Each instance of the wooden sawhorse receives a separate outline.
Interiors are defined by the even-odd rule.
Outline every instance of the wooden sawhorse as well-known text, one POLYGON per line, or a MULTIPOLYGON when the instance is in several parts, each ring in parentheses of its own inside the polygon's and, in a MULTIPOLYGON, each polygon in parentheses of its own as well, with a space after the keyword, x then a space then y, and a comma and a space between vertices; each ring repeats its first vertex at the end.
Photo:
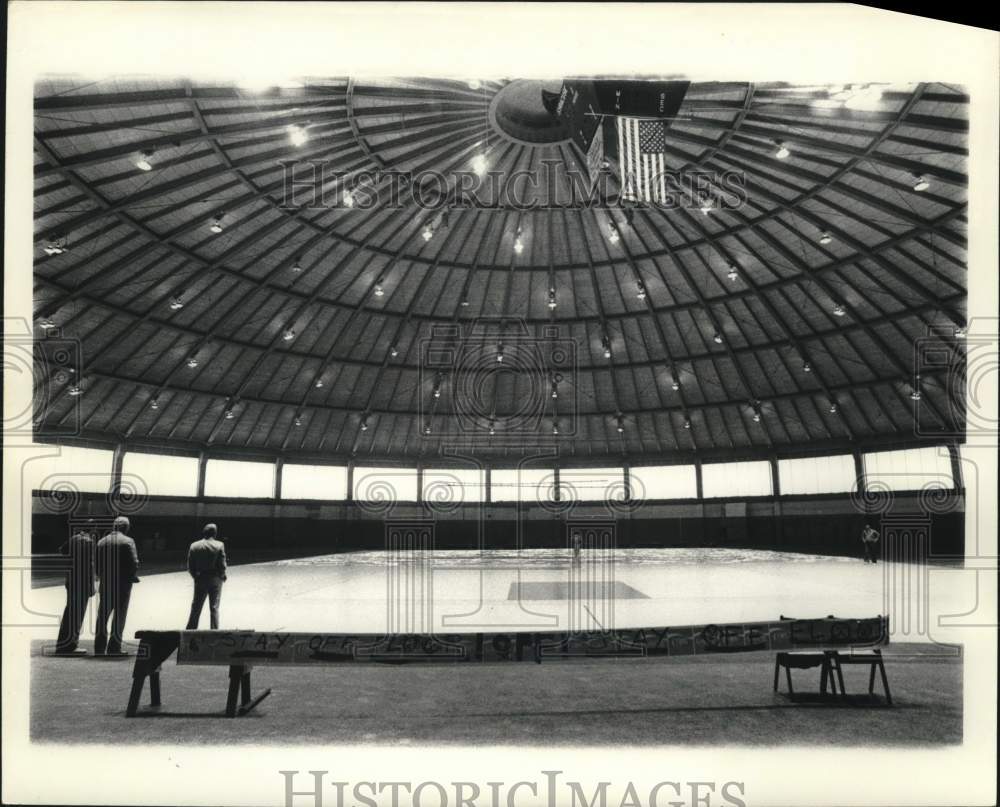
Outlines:
POLYGON ((809 669, 817 666, 821 668, 820 687, 820 694, 826 695, 828 683, 832 694, 837 694, 837 684, 833 674, 833 662, 829 651, 818 651, 796 652, 785 651, 776 653, 775 660, 773 691, 778 692, 779 675, 781 667, 785 669, 787 683, 789 695, 795 696, 790 669, 809 669))
POLYGON ((887 705, 891 706, 893 704, 882 655, 880 649, 875 648, 871 652, 863 653, 843 653, 836 651, 827 651, 830 657, 832 669, 836 674, 841 695, 846 695, 843 677, 842 665, 869 665, 870 669, 868 692, 869 696, 875 697, 874 690, 876 670, 879 671, 887 705))
MULTIPOLYGON (((133 670, 133 680, 126 712, 127 718, 136 716, 147 677, 150 687, 150 707, 161 706, 160 667, 180 646, 180 631, 137 631, 136 636, 140 641, 133 670)), ((251 695, 251 664, 229 665, 229 684, 226 708, 226 717, 245 716, 272 692, 269 687, 254 699, 251 695)))

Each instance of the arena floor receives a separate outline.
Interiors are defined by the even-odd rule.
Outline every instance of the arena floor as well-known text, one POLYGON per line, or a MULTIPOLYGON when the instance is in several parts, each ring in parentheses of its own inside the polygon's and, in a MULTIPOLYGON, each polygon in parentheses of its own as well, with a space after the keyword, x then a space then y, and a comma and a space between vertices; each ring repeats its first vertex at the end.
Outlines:
MULTIPOLYGON (((959 648, 935 646, 912 617, 908 635, 896 628, 886 656, 895 707, 833 709, 826 703, 796 702, 771 691, 774 654, 763 652, 648 660, 573 663, 438 667, 257 668, 254 685, 276 690, 246 721, 203 720, 224 710, 226 671, 166 664, 163 673, 164 707, 135 720, 124 719, 132 659, 55 658, 39 640, 31 646, 31 737, 41 742, 81 742, 70 714, 88 721, 87 742, 302 742, 662 744, 936 744, 962 741, 962 658, 959 648)), ((384 552, 353 553, 233 566, 222 600, 222 627, 290 631, 412 631, 430 623, 446 631, 676 625, 817 616, 868 617, 886 611, 887 591, 905 593, 889 611, 893 618, 961 613, 971 607, 954 594, 961 568, 865 564, 853 559, 725 549, 617 550, 612 563, 593 554, 574 563, 566 552, 452 552, 388 559, 384 552)), ((143 628, 178 629, 186 622, 191 584, 185 572, 146 575, 133 593, 127 634, 143 628)), ((64 598, 62 587, 26 588, 24 593, 38 614, 59 614, 64 598)), ((797 689, 817 691, 816 670, 796 672, 797 689)), ((848 678, 848 692, 866 691, 865 673, 854 670, 848 678)), ((91 613, 81 646, 89 649, 91 613)))
MULTIPOLYGON (((232 566, 222 597, 222 627, 266 631, 395 632, 627 628, 776 619, 781 615, 804 619, 832 615, 847 618, 889 613, 894 641, 931 641, 938 616, 966 613, 975 603, 964 601, 970 589, 962 567, 889 563, 869 564, 851 558, 723 548, 617 549, 613 555, 584 552, 577 563, 566 550, 448 551, 389 556, 384 552, 356 552, 232 566)), ((178 629, 186 624, 191 594, 190 576, 181 570, 145 576, 133 590, 127 633, 140 629, 178 629)), ((59 619, 66 597, 61 585, 32 589, 24 582, 22 595, 30 610, 59 619)), ((85 633, 92 625, 96 597, 87 615, 85 633)), ((209 627, 206 607, 200 627, 209 627)))

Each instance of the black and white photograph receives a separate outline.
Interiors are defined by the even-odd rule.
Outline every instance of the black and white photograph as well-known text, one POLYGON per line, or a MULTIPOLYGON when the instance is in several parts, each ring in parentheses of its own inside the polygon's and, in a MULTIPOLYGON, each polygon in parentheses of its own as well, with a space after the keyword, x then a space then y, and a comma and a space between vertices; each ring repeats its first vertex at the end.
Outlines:
POLYGON ((8 5, 4 356, 3 749, 4 804, 132 804, 693 807, 995 803, 997 618, 997 135, 1000 38, 995 31, 854 6, 481 4, 21 3, 8 5))

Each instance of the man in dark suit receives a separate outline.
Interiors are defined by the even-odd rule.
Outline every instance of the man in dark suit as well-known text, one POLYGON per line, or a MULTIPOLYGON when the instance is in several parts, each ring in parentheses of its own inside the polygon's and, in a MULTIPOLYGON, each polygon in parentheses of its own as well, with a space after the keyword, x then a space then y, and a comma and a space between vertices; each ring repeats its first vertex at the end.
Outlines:
POLYGON ((113 531, 99 541, 96 548, 97 572, 100 579, 100 595, 97 628, 95 638, 95 654, 125 655, 122 650, 122 640, 133 583, 140 582, 137 575, 139 563, 135 542, 128 534, 130 523, 127 517, 119 516, 114 519, 113 531), (110 640, 108 636, 108 620, 114 614, 110 640))
POLYGON ((223 583, 226 579, 227 562, 224 544, 216 538, 218 530, 215 524, 209 523, 203 529, 203 537, 190 545, 188 556, 188 570, 194 580, 194 591, 190 614, 186 629, 196 630, 206 597, 209 601, 210 613, 210 627, 214 630, 219 629, 219 608, 223 583))
POLYGON ((877 563, 879 534, 869 523, 865 523, 862 533, 862 540, 864 551, 864 562, 877 563))
POLYGON ((86 652, 77 649, 81 629, 88 604, 95 591, 94 579, 95 575, 95 546, 93 534, 88 529, 81 529, 70 537, 60 548, 60 553, 69 557, 70 567, 67 573, 65 583, 67 598, 60 625, 56 648, 57 655, 78 655, 86 652))

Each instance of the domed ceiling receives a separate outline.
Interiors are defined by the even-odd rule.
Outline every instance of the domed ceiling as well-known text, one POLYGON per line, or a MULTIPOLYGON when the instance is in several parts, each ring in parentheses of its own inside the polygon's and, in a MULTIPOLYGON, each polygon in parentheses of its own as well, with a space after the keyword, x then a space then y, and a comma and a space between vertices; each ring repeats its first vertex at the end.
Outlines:
POLYGON ((670 458, 679 455, 746 455, 895 441, 963 429, 963 392, 954 375, 965 346, 967 98, 959 88, 936 84, 876 87, 693 82, 666 130, 665 167, 679 177, 701 177, 705 191, 673 209, 621 203, 619 165, 612 159, 601 170, 607 199, 588 205, 580 182, 587 160, 541 103, 542 90, 558 93, 561 81, 301 79, 272 87, 147 79, 88 82, 59 78, 38 83, 35 104, 35 323, 37 339, 78 340, 82 362, 76 373, 39 372, 40 433, 59 431, 137 446, 232 450, 264 455, 422 461, 451 451, 514 459, 545 445, 574 460, 670 458), (724 204, 726 178, 738 177, 739 204, 724 204), (930 337, 945 360, 925 361, 918 347, 930 337))

